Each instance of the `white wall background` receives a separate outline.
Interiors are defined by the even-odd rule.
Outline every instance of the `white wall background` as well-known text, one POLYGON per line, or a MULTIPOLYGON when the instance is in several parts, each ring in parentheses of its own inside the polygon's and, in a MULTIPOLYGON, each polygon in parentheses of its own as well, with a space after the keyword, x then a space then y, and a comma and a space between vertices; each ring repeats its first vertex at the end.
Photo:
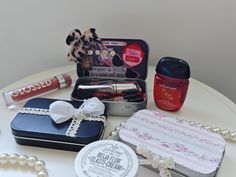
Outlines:
POLYGON ((70 30, 77 28, 83 31, 90 27, 95 27, 99 36, 104 37, 139 38, 146 40, 149 44, 150 48, 150 64, 155 65, 161 56, 174 56, 182 58, 189 62, 192 73, 192 77, 201 81, 211 86, 219 91, 235 102, 236 100, 236 73, 235 68, 236 62, 235 58, 236 54, 236 1, 232 0, 96 0, 0 0, 0 88, 26 76, 48 69, 69 64, 65 58, 68 48, 65 43, 65 39, 70 30))

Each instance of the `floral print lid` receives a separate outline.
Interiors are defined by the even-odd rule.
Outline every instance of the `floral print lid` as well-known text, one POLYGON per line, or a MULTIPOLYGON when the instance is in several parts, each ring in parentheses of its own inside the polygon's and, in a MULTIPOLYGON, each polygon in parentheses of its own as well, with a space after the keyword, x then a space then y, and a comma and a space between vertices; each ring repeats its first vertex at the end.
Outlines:
POLYGON ((195 176, 215 176, 218 168, 219 167, 223 157, 225 148, 225 140, 219 135, 215 133, 210 132, 199 127, 194 127, 190 125, 185 121, 175 118, 166 116, 158 112, 150 110, 145 109, 137 112, 132 116, 128 120, 126 124, 121 128, 119 132, 119 136, 120 140, 134 146, 139 146, 137 145, 143 144, 148 147, 151 151, 157 155, 165 157, 173 157, 177 165, 176 168, 179 166, 184 167, 185 171, 180 174, 188 173, 192 173, 186 175, 195 176))

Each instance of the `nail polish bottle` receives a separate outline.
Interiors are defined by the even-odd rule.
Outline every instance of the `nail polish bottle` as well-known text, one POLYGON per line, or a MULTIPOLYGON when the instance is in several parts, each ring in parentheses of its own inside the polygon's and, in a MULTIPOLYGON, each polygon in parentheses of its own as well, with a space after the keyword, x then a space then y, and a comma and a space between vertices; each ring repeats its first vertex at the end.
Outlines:
POLYGON ((156 106, 164 110, 171 111, 175 111, 179 110, 182 106, 185 100, 188 89, 189 84, 190 70, 189 64, 185 61, 184 60, 172 57, 165 57, 161 58, 156 67, 156 72, 154 80, 154 98, 156 106))

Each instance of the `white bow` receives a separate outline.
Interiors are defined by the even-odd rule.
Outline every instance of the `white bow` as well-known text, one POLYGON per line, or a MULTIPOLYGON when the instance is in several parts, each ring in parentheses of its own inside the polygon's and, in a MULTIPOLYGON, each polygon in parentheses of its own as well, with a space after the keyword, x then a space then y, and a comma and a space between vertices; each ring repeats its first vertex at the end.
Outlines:
POLYGON ((53 121, 58 124, 66 121, 72 118, 72 120, 66 132, 66 136, 75 137, 76 134, 82 120, 97 121, 102 121, 105 126, 106 120, 105 116, 101 116, 103 115, 105 110, 105 105, 96 97, 94 97, 87 100, 85 100, 83 104, 77 109, 73 107, 74 106, 69 103, 64 101, 56 101, 49 105, 49 114, 53 121))
POLYGON ((167 169, 171 169, 175 167, 175 163, 173 158, 172 157, 168 158, 162 158, 157 156, 153 153, 147 148, 143 145, 141 145, 136 148, 136 150, 137 154, 141 155, 147 159, 140 160, 140 165, 150 165, 154 168, 158 169, 159 171, 159 175, 162 177, 171 177, 171 174, 169 170, 167 169))
POLYGON ((87 100, 85 100, 83 104, 77 109, 73 107, 74 106, 69 103, 64 101, 56 101, 49 105, 49 113, 54 122, 58 124, 61 123, 62 123, 74 117, 78 118, 82 115, 89 116, 98 116, 104 114, 105 106, 97 97, 94 97, 87 100))

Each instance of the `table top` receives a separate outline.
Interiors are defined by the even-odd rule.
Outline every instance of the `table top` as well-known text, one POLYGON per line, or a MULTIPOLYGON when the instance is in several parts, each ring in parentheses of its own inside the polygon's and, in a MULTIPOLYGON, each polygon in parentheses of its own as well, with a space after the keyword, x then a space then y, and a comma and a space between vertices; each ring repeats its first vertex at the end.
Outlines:
MULTIPOLYGON (((166 112, 157 108, 156 107, 153 98, 153 80, 155 73, 154 67, 149 66, 148 71, 148 76, 146 80, 147 84, 148 100, 147 108, 159 111, 165 114, 183 119, 199 122, 224 129, 236 130, 236 105, 220 93, 204 84, 194 79, 190 79, 190 84, 186 100, 183 107, 177 112, 166 112)), ((50 177, 76 177, 74 169, 74 160, 77 153, 75 152, 33 147, 29 146, 18 145, 15 141, 10 128, 10 123, 21 107, 23 103, 19 104, 18 109, 10 110, 6 107, 2 97, 1 96, 0 101, 0 153, 6 153, 10 154, 14 153, 30 155, 36 156, 46 162, 47 169, 50 177)), ((70 72, 76 80, 77 77, 75 73, 75 64, 67 66, 53 69, 39 73, 33 75, 16 82, 0 90, 1 93, 38 81, 42 80, 61 73, 70 72)), ((221 167, 218 174, 219 177, 229 177, 236 173, 236 168, 234 168, 236 161, 236 143, 227 142, 225 156, 221 167)), ((30 177, 35 175, 33 171, 21 170, 18 168, 14 168, 3 166, 6 168, 0 168, 0 176, 23 177, 30 177)), ((66 99, 70 100, 70 95, 72 91, 73 87, 72 87, 40 96, 43 97, 61 99, 66 99)), ((125 122, 128 117, 108 117, 108 122, 104 137, 108 135, 110 131, 114 129, 121 122, 125 122)), ((139 170, 138 177, 142 177, 146 176, 151 177, 159 176, 148 169, 141 167, 139 170)))

